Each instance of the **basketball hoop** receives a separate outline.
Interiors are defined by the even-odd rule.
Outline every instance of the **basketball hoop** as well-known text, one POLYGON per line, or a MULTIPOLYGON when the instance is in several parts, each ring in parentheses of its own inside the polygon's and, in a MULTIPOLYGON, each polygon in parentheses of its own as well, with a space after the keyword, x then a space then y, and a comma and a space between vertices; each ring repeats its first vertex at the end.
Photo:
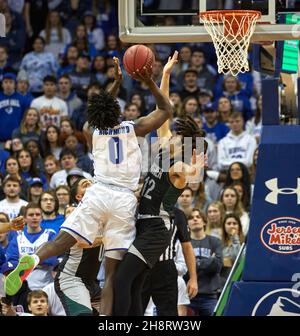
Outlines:
POLYGON ((207 31, 212 38, 215 47, 218 60, 218 73, 231 74, 236 77, 241 72, 243 73, 249 71, 248 54, 248 50, 251 38, 255 30, 256 24, 261 17, 261 12, 248 10, 222 10, 218 11, 209 11, 200 13, 200 17, 207 31))

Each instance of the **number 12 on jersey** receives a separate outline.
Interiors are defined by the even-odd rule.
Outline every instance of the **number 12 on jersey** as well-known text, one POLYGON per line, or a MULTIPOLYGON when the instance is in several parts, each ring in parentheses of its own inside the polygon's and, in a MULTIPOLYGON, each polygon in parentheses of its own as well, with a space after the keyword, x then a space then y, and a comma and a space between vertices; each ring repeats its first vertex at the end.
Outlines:
POLYGON ((114 164, 120 164, 123 160, 123 146, 122 141, 120 138, 116 137, 112 137, 109 141, 109 157, 110 161, 114 164))

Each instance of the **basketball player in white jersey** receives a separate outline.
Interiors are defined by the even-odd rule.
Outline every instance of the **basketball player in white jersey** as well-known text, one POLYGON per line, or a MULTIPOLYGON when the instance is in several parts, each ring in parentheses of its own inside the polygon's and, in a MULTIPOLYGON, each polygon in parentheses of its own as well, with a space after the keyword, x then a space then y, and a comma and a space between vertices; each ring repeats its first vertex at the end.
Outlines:
MULTIPOLYGON (((145 72, 135 71, 135 77, 146 83, 156 100, 157 109, 147 116, 142 118, 135 124, 131 122, 119 122, 121 113, 119 104, 111 93, 102 91, 99 95, 94 95, 89 99, 87 111, 89 126, 94 129, 93 138, 93 151, 96 183, 87 190, 81 203, 63 224, 57 237, 52 243, 46 244, 32 256, 23 256, 17 268, 7 277, 5 285, 6 291, 11 295, 21 287, 21 283, 35 266, 50 256, 61 255, 79 241, 92 245, 99 232, 103 232, 103 241, 105 249, 105 268, 106 280, 102 293, 100 313, 106 315, 112 315, 113 293, 113 281, 116 268, 131 244, 135 237, 135 223, 134 216, 137 202, 134 193, 138 186, 141 170, 141 153, 138 145, 137 136, 144 136, 160 126, 172 116, 172 109, 168 99, 157 86, 151 77, 150 71, 144 68, 145 72)), ((114 58, 115 66, 115 81, 110 92, 114 92, 121 82, 121 71, 118 58, 114 58)))

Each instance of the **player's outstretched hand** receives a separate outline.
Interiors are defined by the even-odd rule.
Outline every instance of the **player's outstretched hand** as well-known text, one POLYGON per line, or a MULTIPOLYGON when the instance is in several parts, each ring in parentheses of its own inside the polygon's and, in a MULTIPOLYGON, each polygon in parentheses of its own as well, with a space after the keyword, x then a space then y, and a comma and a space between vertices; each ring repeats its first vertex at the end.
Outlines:
POLYGON ((152 65, 150 68, 144 67, 143 66, 143 71, 141 71, 138 69, 134 72, 133 73, 135 79, 141 82, 145 82, 147 84, 151 83, 153 81, 152 78, 152 65))
POLYGON ((11 230, 16 231, 23 230, 26 223, 25 224, 25 220, 23 216, 18 216, 20 217, 17 217, 11 220, 10 225, 11 223, 11 230))
POLYGON ((114 77, 115 81, 122 82, 123 78, 122 70, 121 69, 119 59, 117 57, 113 57, 114 67, 114 77))
POLYGON ((168 62, 165 65, 163 71, 164 74, 171 74, 175 66, 178 62, 178 51, 175 51, 173 55, 173 56, 168 58, 168 62))

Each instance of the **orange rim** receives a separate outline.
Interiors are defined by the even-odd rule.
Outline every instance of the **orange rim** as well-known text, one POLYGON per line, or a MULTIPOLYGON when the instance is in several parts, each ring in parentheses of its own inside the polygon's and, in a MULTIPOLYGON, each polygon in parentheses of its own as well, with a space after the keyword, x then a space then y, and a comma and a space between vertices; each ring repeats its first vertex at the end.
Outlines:
POLYGON ((222 22, 224 18, 228 19, 236 17, 241 17, 248 16, 253 18, 254 19, 260 19, 262 15, 263 14, 259 11, 249 10, 213 10, 211 11, 207 11, 199 14, 200 18, 203 20, 211 19, 211 18, 217 21, 222 22))

